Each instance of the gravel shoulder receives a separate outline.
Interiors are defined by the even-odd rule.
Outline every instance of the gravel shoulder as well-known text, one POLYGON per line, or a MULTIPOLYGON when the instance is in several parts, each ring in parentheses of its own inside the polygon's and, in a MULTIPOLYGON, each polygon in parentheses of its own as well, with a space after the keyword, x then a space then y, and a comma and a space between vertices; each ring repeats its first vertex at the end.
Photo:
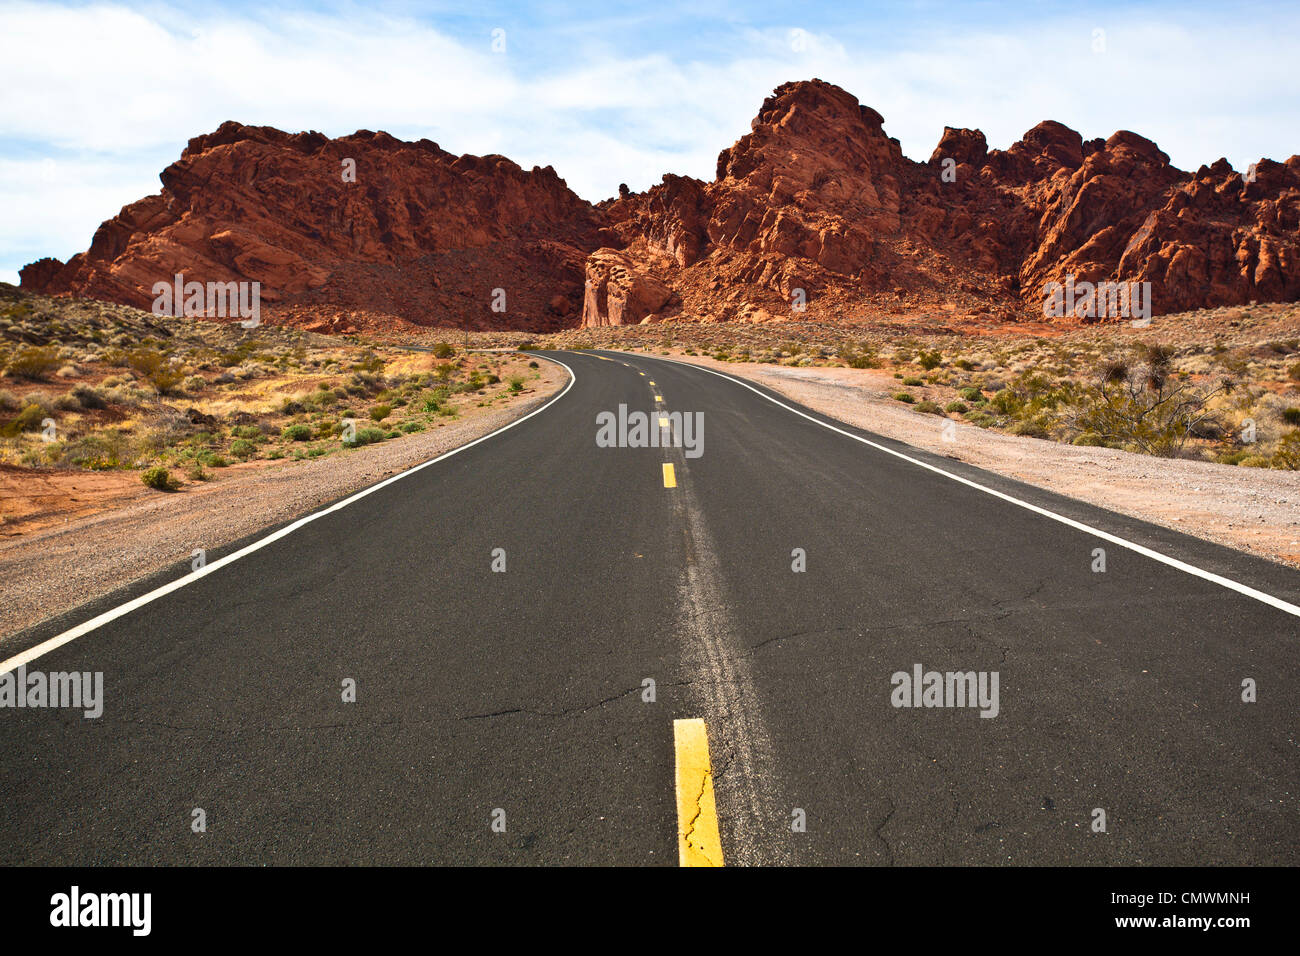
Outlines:
POLYGON ((668 357, 757 382, 809 408, 852 425, 1031 484, 1108 509, 1300 569, 1300 472, 1238 467, 1198 461, 1161 459, 1107 448, 1075 446, 1012 435, 916 411, 890 398, 898 383, 889 373, 845 368, 805 368, 721 362, 709 358, 675 354, 668 357), (953 441, 944 441, 943 422, 954 421, 953 441))
POLYGON ((279 462, 169 494, 147 491, 116 508, 0 542, 0 577, 4 582, 4 600, 0 604, 0 635, 8 636, 183 560, 189 560, 195 549, 214 550, 268 527, 301 517, 317 508, 490 433, 544 404, 568 382, 568 373, 550 362, 543 362, 540 381, 503 407, 477 409, 439 428, 313 460, 279 462))

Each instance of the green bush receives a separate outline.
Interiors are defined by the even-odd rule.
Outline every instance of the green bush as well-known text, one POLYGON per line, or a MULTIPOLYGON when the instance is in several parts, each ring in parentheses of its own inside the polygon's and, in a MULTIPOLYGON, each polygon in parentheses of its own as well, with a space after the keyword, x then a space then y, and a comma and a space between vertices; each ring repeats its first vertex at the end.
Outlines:
POLYGON ((932 401, 927 400, 916 404, 914 411, 931 414, 942 415, 942 410, 938 404, 932 401))
MULTIPOLYGON (((432 353, 436 359, 446 359, 452 357, 455 353, 455 349, 449 344, 445 342, 437 342, 432 348, 432 353)), ((520 348, 531 348, 535 346, 527 345, 520 348)))
POLYGON ((381 404, 370 409, 369 416, 376 422, 382 421, 390 415, 392 411, 392 406, 387 404, 381 404))
POLYGON ((960 401, 952 401, 947 404, 944 409, 947 412, 962 414, 968 411, 968 406, 960 401))
POLYGON ((17 416, 4 426, 4 432, 9 435, 15 435, 22 432, 35 432, 41 430, 42 422, 48 414, 39 404, 31 403, 24 406, 17 416))
POLYGON ((384 441, 387 437, 386 433, 381 429, 368 427, 361 429, 356 432, 352 441, 344 442, 347 447, 357 447, 384 441))
POLYGON ((1300 431, 1292 431, 1278 441, 1271 463, 1273 467, 1291 470, 1300 470, 1300 431))
POLYGON ((185 375, 183 367, 176 363, 172 363, 168 357, 154 349, 138 348, 127 354, 127 363, 139 376, 152 384, 160 394, 168 394, 184 381, 185 375))
POLYGON ((914 387, 923 386, 924 384, 923 380, 918 377, 911 376, 903 378, 902 383, 906 386, 914 387))
POLYGON ((261 429, 253 425, 234 426, 231 430, 231 435, 236 438, 259 441, 264 437, 261 429))
POLYGON ((282 437, 289 440, 297 442, 307 441, 312 438, 312 430, 308 425, 302 424, 294 424, 284 428, 282 432, 282 437))
POLYGON ((983 401, 984 399, 983 395, 979 388, 969 386, 959 389, 958 393, 962 399, 972 403, 983 401))
POLYGON ((168 491, 174 490, 180 486, 164 466, 155 466, 144 471, 141 475, 141 480, 146 486, 157 490, 168 491))
POLYGON ((230 453, 237 457, 246 459, 257 453, 257 445, 251 441, 242 438, 234 441, 230 447, 230 453))
POLYGON ((9 373, 17 377, 34 380, 43 379, 62 364, 55 347, 26 346, 18 350, 10 359, 7 366, 9 373))
POLYGON ((937 350, 928 351, 922 350, 917 355, 916 360, 925 370, 930 371, 939 366, 942 362, 942 358, 941 353, 937 350))
POLYGON ((898 401, 910 404, 915 403, 916 400, 914 396, 906 392, 898 392, 893 395, 893 398, 898 401))
POLYGON ((518 393, 522 391, 524 387, 524 378, 517 376, 509 378, 509 390, 513 393, 518 393))

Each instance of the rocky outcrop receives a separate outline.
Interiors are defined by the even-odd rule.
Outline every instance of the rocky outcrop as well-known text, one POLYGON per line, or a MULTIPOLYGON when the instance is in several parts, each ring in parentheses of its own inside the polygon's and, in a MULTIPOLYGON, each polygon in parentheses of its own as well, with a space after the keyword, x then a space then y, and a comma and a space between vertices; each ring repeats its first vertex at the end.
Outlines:
POLYGON ((602 247, 587 259, 584 305, 582 315, 582 327, 640 324, 664 306, 672 297, 672 291, 657 279, 636 269, 629 257, 612 249, 602 247))
POLYGON ((597 245, 597 223, 590 205, 572 193, 551 168, 524 170, 503 156, 453 156, 426 139, 411 144, 369 130, 333 140, 317 133, 287 134, 274 129, 225 123, 214 133, 192 139, 180 159, 161 173, 163 192, 130 205, 98 229, 89 250, 65 264, 45 259, 22 270, 23 287, 45 292, 70 292, 148 308, 153 284, 182 272, 188 281, 260 281, 263 304, 327 304, 389 312, 420 322, 535 329, 570 325, 580 303, 584 256, 597 245), (496 288, 505 291, 505 311, 491 311, 496 288))
POLYGON ((999 318, 1041 316, 1045 284, 1066 281, 1151 282, 1153 312, 1300 297, 1300 157, 1259 163, 1244 175, 1222 160, 1191 173, 1178 170, 1154 142, 1130 131, 1091 141, 1058 122, 1041 122, 1006 150, 990 149, 980 130, 948 127, 927 163, 912 162, 885 132, 882 116, 833 84, 812 80, 784 84, 764 101, 747 134, 720 155, 712 182, 670 174, 641 194, 620 187, 620 196, 593 206, 576 197, 550 167, 526 171, 501 156, 453 156, 427 140, 407 144, 366 130, 340 139, 229 124, 192 140, 179 161, 162 172, 163 192, 128 206, 98 229, 89 249, 66 263, 43 258, 22 270, 23 287, 45 292, 68 292, 148 306, 152 284, 180 272, 198 281, 260 280, 264 300, 292 317, 315 306, 399 316, 417 323, 537 329, 669 319, 761 321, 807 318, 847 320, 878 314, 934 311, 999 318))

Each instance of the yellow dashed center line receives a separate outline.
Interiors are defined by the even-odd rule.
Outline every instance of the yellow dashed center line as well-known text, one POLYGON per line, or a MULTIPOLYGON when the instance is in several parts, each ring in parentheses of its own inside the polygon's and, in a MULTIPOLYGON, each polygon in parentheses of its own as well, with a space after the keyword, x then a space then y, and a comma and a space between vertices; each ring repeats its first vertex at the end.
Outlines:
POLYGON ((654 386, 655 384, 656 383, 652 380, 651 379, 648 383, 649 385, 654 386))
POLYGON ((663 463, 663 480, 665 488, 676 488, 676 481, 674 465, 671 463, 663 463))
POLYGON ((669 420, 667 417, 661 416, 658 419, 658 423, 661 428, 665 428, 669 426, 669 420))
POLYGON ((658 402, 663 402, 663 397, 660 395, 655 395, 655 401, 658 402))
POLYGON ((674 722, 677 812, 678 816, 679 862, 681 866, 723 866, 706 726, 702 719, 681 719, 674 722))
POLYGON ((644 377, 646 373, 645 373, 642 371, 638 373, 638 374, 644 377))

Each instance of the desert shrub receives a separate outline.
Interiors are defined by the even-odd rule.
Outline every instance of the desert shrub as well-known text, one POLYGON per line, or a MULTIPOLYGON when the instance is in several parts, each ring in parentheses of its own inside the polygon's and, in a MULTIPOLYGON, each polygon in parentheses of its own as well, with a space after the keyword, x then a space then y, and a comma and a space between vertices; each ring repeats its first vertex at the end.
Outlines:
POLYGON ((174 490, 180 486, 164 466, 155 466, 144 471, 141 475, 141 480, 146 486, 157 490, 168 491, 174 490))
POLYGON ((354 371, 359 372, 377 373, 383 370, 386 364, 384 360, 378 356, 371 350, 366 350, 358 362, 354 363, 352 367, 354 371))
POLYGON ((1088 432, 1084 432, 1075 437, 1071 443, 1077 446, 1109 447, 1108 443, 1102 436, 1088 432))
POLYGON ((943 408, 947 412, 961 414, 968 411, 968 406, 960 401, 951 401, 943 408))
POLYGON ((357 430, 352 441, 344 442, 347 447, 357 447, 384 441, 388 436, 383 430, 376 428, 369 427, 357 430))
POLYGON ((138 348, 128 354, 127 362, 137 375, 152 384, 159 394, 167 394, 174 390, 185 378, 184 368, 178 363, 174 363, 165 355, 152 348, 138 348))
POLYGON ((1292 431, 1281 438, 1277 443, 1271 462, 1273 467, 1291 470, 1300 470, 1300 431, 1292 431))
POLYGON ((898 392, 893 395, 893 398, 898 401, 910 404, 915 403, 916 399, 910 393, 904 392, 898 392))
POLYGON ((208 386, 206 379, 200 375, 192 375, 184 380, 184 386, 185 390, 193 393, 201 391, 208 386))
POLYGON ((47 377, 49 373, 61 365, 57 349, 50 347, 26 346, 18 350, 10 357, 7 367, 10 374, 20 378, 35 380, 41 380, 47 377))
POLYGON ((971 386, 960 388, 958 393, 961 398, 969 402, 979 402, 984 400, 983 395, 979 388, 971 386))
POLYGON ((99 389, 83 384, 73 388, 70 394, 77 399, 82 408, 89 409, 101 409, 106 407, 107 403, 103 394, 99 389))
POLYGON ((392 412, 392 406, 387 404, 381 404, 370 409, 369 416, 373 421, 380 422, 389 416, 392 412))
MULTIPOLYGON (((452 357, 455 353, 455 349, 449 344, 445 342, 438 342, 432 348, 432 353, 435 358, 442 359, 446 359, 452 357)), ((531 343, 527 343, 519 348, 523 350, 535 348, 531 343)))
POLYGON ((4 425, 0 432, 6 435, 12 436, 25 432, 41 431, 42 423, 48 413, 42 405, 34 403, 27 403, 14 419, 4 425))
POLYGON ((902 384, 912 387, 923 386, 924 382, 921 378, 913 376, 902 378, 902 384))
POLYGON ((405 433, 413 433, 425 430, 425 427, 423 423, 416 421, 408 421, 401 425, 399 430, 405 433))
POLYGON ((312 430, 308 425, 302 424, 294 424, 284 428, 282 432, 282 437, 289 440, 297 442, 310 440, 312 436, 312 430))
POLYGON ((1280 415, 1283 422, 1289 425, 1300 425, 1300 408, 1294 407, 1287 407, 1281 411, 1280 415))
POLYGON ((1288 376, 1291 380, 1300 381, 1300 363, 1295 363, 1288 370, 1288 376))
POLYGON ((1231 391, 1231 384, 1225 381, 1210 385, 1198 385, 1170 374, 1172 351, 1164 346, 1149 346, 1144 349, 1141 363, 1131 367, 1123 363, 1107 363, 1097 381, 1074 397, 1076 402, 1071 424, 1079 431, 1098 435, 1109 444, 1133 448, 1144 453, 1164 457, 1177 456, 1192 436, 1212 417, 1208 404, 1213 396, 1231 391))
POLYGON ((926 400, 915 405, 915 411, 922 413, 942 415, 942 410, 938 404, 932 401, 926 400))
POLYGON ((253 456, 257 451, 257 445, 253 442, 246 439, 237 439, 230 445, 230 453, 235 456, 241 458, 246 459, 253 456))
POLYGON ((14 411, 21 407, 20 399, 12 393, 6 390, 0 390, 0 410, 9 411, 14 411))
POLYGON ((522 391, 524 387, 524 378, 517 376, 509 378, 509 390, 513 393, 518 393, 522 391))
POLYGON ((1010 434, 1045 439, 1050 437, 1048 429, 1041 420, 1033 419, 1028 419, 1014 422, 1007 430, 1010 434))
POLYGON ((942 363, 942 354, 937 350, 920 350, 916 357, 916 362, 924 369, 928 371, 935 369, 942 363))
POLYGON ((242 439, 259 440, 263 437, 263 433, 259 427, 255 425, 239 425, 231 428, 230 432, 233 437, 242 439))

